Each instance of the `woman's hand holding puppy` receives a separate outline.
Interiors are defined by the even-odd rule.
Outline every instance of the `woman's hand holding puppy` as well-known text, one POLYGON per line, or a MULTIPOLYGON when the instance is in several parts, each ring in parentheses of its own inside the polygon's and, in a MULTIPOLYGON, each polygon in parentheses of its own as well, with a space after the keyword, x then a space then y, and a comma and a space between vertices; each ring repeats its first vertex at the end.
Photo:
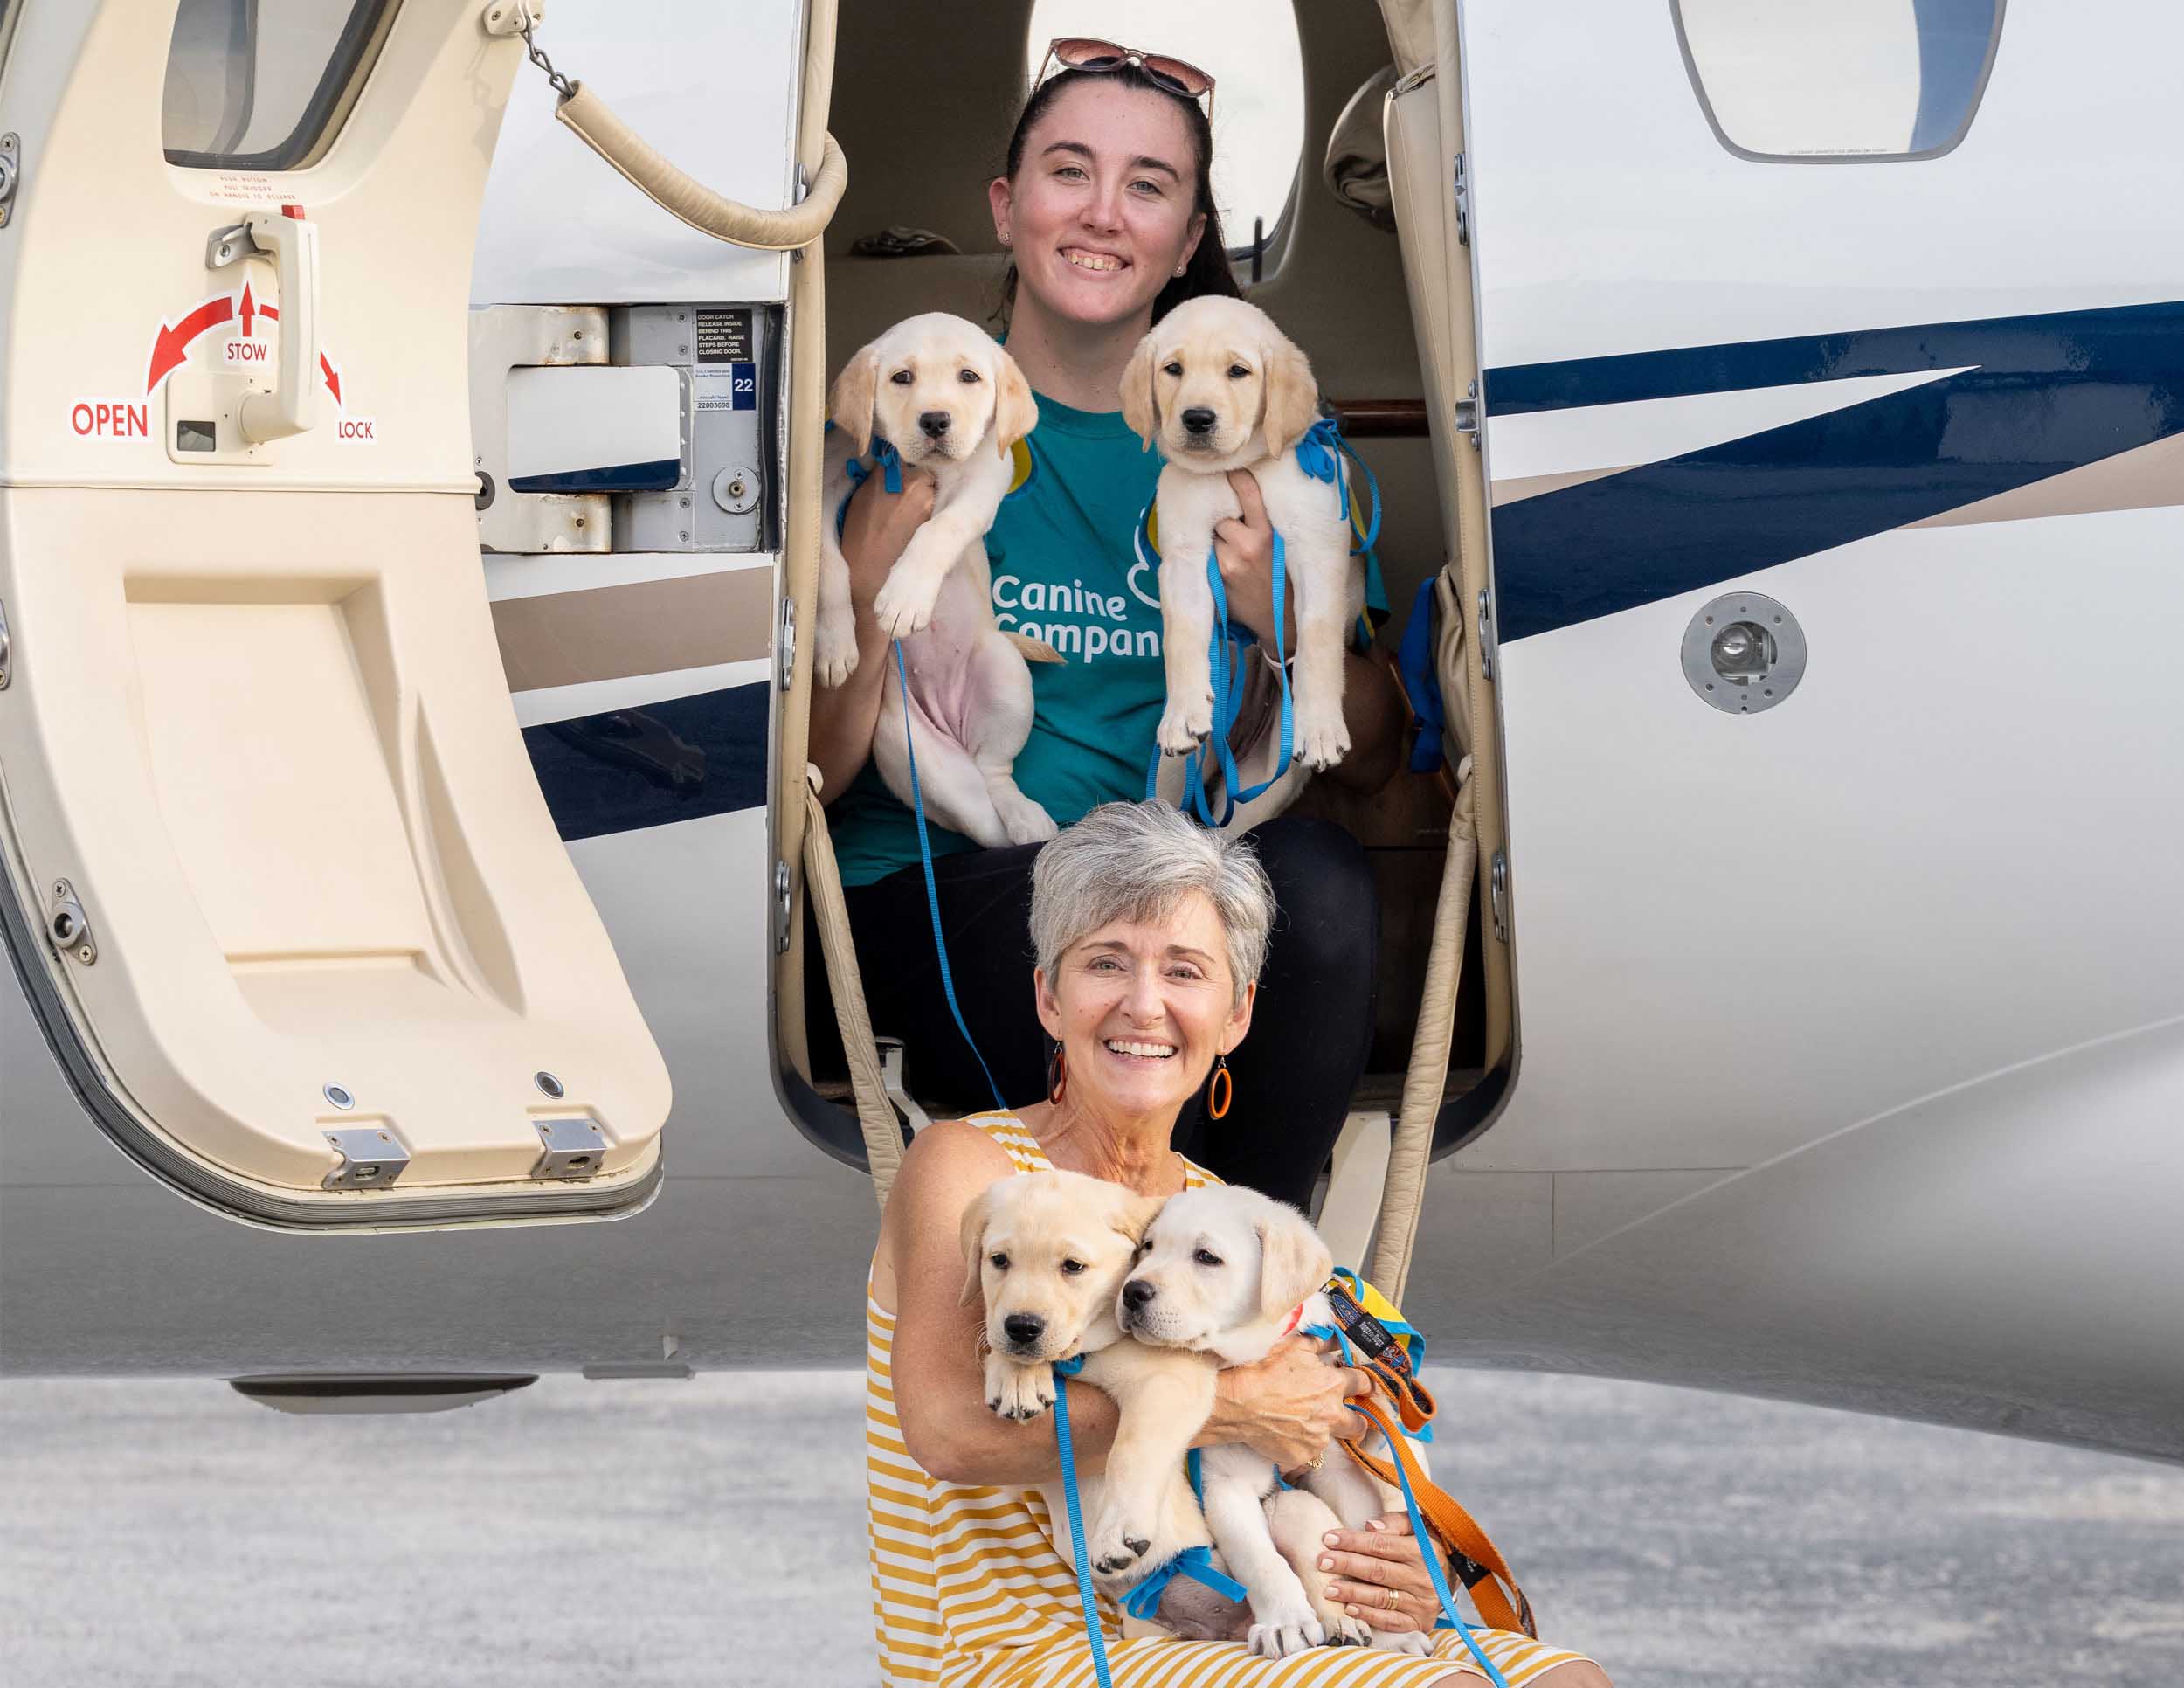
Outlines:
MULTIPOLYGON (((1248 470, 1232 470, 1226 474, 1241 507, 1241 515, 1220 520, 1213 528, 1214 552, 1220 567, 1231 620, 1246 627, 1270 648, 1275 641, 1272 571, 1274 531, 1256 477, 1248 470)), ((1293 587, 1284 597, 1283 648, 1293 653, 1296 646, 1296 593, 1293 587)))
POLYGON ((1281 1340, 1260 1362, 1223 1369, 1217 1377, 1214 1410, 1192 1443, 1199 1447, 1242 1442, 1286 1472, 1310 1465, 1324 1457, 1334 1439, 1357 1440, 1366 1422, 1344 1404, 1348 1398, 1370 1394, 1372 1386, 1364 1374, 1351 1368, 1326 1365, 1311 1340, 1292 1336, 1281 1340))

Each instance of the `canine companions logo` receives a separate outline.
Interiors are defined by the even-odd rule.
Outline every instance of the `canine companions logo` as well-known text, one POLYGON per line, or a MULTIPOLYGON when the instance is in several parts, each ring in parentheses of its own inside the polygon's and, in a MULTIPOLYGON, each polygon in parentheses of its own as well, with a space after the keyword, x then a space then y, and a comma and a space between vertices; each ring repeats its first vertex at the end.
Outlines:
MULTIPOLYGON (((1087 590, 1080 579, 1065 585, 1031 580, 1009 573, 994 576, 991 587, 998 626, 1044 642, 1066 657, 1159 657, 1161 649, 1158 625, 1132 626, 1131 622, 1146 619, 1148 613, 1123 594, 1106 595, 1087 590), (1039 616, 1069 618, 1040 620, 1039 616)), ((1134 570, 1130 583, 1131 592, 1157 616, 1158 600, 1139 593, 1134 570)))

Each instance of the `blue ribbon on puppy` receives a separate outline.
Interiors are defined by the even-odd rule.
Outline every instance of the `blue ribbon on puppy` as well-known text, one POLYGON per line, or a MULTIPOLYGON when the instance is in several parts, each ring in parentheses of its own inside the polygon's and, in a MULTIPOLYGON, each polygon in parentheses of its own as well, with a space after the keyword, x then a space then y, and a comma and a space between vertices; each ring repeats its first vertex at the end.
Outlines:
MULTIPOLYGON (((875 437, 870 448, 874 465, 867 466, 859 456, 852 455, 843 466, 851 481, 851 496, 872 472, 874 466, 881 471, 884 488, 889 495, 899 495, 902 489, 902 465, 899 453, 891 443, 875 437)), ((836 511, 837 536, 839 540, 845 523, 849 498, 846 497, 836 511)), ((826 423, 825 432, 833 432, 836 424, 826 423)))
POLYGON ((1178 1575, 1189 1577, 1233 1602, 1246 1602, 1248 1593, 1243 1585, 1213 1567, 1210 1547, 1197 1544, 1178 1553, 1131 1590, 1123 1601, 1123 1610, 1132 1616, 1147 1620, 1157 1619, 1161 1598, 1168 1584, 1178 1575))

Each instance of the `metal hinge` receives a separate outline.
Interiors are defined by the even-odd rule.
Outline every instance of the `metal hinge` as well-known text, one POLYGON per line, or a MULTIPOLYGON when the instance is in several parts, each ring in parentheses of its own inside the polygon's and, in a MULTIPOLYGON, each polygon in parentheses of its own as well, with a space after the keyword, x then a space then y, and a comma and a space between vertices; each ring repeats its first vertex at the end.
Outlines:
POLYGON ((11 647, 3 602, 0 602, 0 690, 6 689, 10 682, 11 647))
POLYGON ((779 629, 776 643, 777 674, 778 688, 784 693, 791 690, 796 652, 796 614, 794 599, 784 597, 781 604, 779 629))
POLYGON ((581 1180, 596 1176, 601 1169, 607 1144, 599 1124, 586 1117, 535 1119, 534 1123, 543 1151, 529 1174, 536 1179, 581 1180))
POLYGON ((791 923, 792 912, 792 878, 789 866, 784 860, 777 859, 774 873, 774 948, 777 954, 785 953, 790 946, 791 923))
POLYGON ((384 1127, 367 1126, 325 1131, 322 1135, 341 1158, 340 1164, 322 1178, 322 1186, 328 1190, 391 1187, 410 1163, 406 1149, 384 1127))
POLYGON ((1493 679, 1496 646, 1494 635, 1489 590, 1482 588, 1478 595, 1477 621, 1482 675, 1490 682, 1493 679))
POLYGON ((1479 421, 1478 383, 1476 379, 1468 384, 1466 398, 1455 404, 1455 424, 1457 430, 1467 437, 1472 448, 1476 451, 1481 448, 1479 421))
POLYGON ((1460 244, 1468 247, 1469 241, 1468 197, 1468 176, 1465 153, 1459 152, 1455 156, 1453 171, 1453 199, 1457 236, 1460 244))
POLYGON ((1508 872, 1505 854, 1497 849, 1491 858, 1489 872, 1489 903, 1494 935, 1497 942, 1507 944, 1509 934, 1508 912, 1508 872))

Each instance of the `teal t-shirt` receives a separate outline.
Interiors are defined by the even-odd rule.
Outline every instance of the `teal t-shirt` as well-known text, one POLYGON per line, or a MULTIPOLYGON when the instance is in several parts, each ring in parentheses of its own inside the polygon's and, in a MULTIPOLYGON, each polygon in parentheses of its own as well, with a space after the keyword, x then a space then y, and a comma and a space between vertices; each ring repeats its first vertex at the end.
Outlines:
MULTIPOLYGON (((1152 502, 1162 462, 1125 424, 1120 412, 1087 413, 1039 395, 1036 429, 1016 447, 1013 483, 985 538, 998 626, 1045 641, 1065 657, 1063 663, 1032 663, 1034 724, 1013 768, 1018 786, 1066 827, 1103 801, 1142 799, 1165 694, 1156 561, 1140 561, 1136 541, 1139 522, 1152 502)), ((828 813, 843 882, 853 887, 873 882, 920 860, 915 816, 894 798, 870 762, 828 813)), ((978 848, 973 841, 928 821, 935 856, 978 848)), ((1386 605, 1375 566, 1368 566, 1367 604, 1382 614, 1386 605)))

